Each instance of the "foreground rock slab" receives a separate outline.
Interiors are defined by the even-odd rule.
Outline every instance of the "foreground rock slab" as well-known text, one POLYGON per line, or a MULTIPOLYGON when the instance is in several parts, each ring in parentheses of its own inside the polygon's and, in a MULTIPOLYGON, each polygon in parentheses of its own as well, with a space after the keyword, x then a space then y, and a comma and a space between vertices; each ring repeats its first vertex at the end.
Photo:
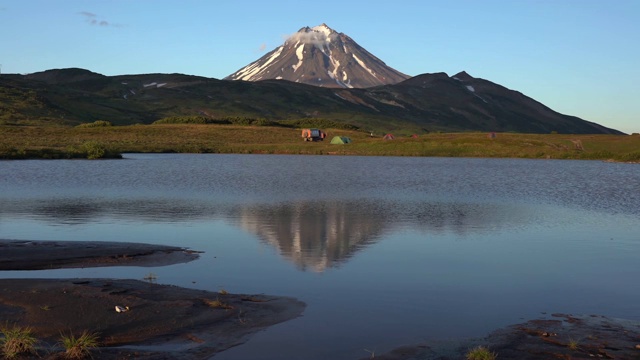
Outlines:
POLYGON ((0 240, 0 270, 41 270, 67 268, 113 266, 160 266, 187 262, 197 259, 199 255, 194 251, 179 247, 136 243, 82 241, 41 241, 19 240, 0 240))
POLYGON ((102 359, 111 359, 133 357, 145 359, 177 358, 186 359, 206 359, 218 352, 240 344, 247 340, 249 335, 267 327, 300 316, 305 306, 302 302, 289 298, 260 295, 235 295, 156 284, 135 280, 85 279, 0 279, 0 318, 6 324, 15 324, 32 329, 35 336, 40 340, 41 350, 35 357, 56 358, 62 350, 56 348, 61 332, 79 334, 84 330, 94 331, 100 334, 101 347, 96 355, 102 359), (115 306, 121 306, 128 311, 117 312, 115 306))
POLYGON ((640 359, 640 320, 633 320, 612 318, 596 315, 583 315, 553 314, 549 318, 533 320, 494 331, 485 338, 422 344, 398 348, 386 354, 376 355, 375 359, 390 360, 443 360, 464 359, 467 352, 476 346, 484 346, 497 355, 499 360, 580 359, 640 359))

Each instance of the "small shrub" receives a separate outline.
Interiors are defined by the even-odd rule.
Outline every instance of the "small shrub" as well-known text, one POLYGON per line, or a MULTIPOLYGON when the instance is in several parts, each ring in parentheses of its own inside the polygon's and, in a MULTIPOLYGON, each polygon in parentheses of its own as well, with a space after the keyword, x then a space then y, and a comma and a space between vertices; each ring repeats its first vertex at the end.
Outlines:
POLYGON ((309 119, 289 120, 283 120, 279 121, 280 125, 289 126, 297 128, 318 128, 325 129, 329 128, 333 129, 352 130, 359 130, 359 127, 351 124, 333 121, 331 120, 315 118, 307 118, 309 119))
POLYGON ((475 348, 470 350, 466 355, 466 359, 469 360, 494 360, 497 358, 497 354, 488 350, 487 348, 482 346, 479 346, 475 348))
POLYGON ((112 123, 108 121, 100 120, 98 120, 91 123, 83 123, 76 126, 78 128, 85 128, 104 127, 108 127, 112 126, 112 123))
POLYGON ((252 125, 261 126, 275 126, 280 125, 276 122, 265 119, 258 119, 254 121, 253 121, 252 125))
POLYGON ((104 157, 106 153, 106 149, 101 144, 96 141, 87 141, 81 145, 82 152, 86 154, 87 159, 99 159, 104 157))
POLYGON ((99 346, 98 335, 99 334, 92 332, 85 331, 78 337, 70 333, 69 335, 61 334, 61 344, 65 350, 64 356, 68 359, 83 359, 91 355, 91 351, 99 346))
POLYGON ((18 355, 26 353, 35 353, 35 346, 37 339, 33 336, 29 327, 23 328, 14 324, 13 326, 6 325, 0 328, 0 332, 4 335, 0 340, 0 349, 5 358, 10 359, 16 358, 18 355))
POLYGON ((579 342, 576 340, 570 338, 568 343, 567 346, 570 350, 577 350, 579 346, 579 342))
POLYGON ((620 157, 622 161, 631 162, 636 162, 640 161, 640 151, 635 151, 637 152, 633 152, 625 154, 620 157))
POLYGON ((204 303, 210 307, 220 309, 224 309, 229 310, 234 308, 230 305, 223 302, 218 299, 214 300, 207 299, 203 299, 204 303))
POLYGON ((211 119, 203 116, 174 116, 170 117, 166 117, 156 121, 152 124, 206 124, 211 122, 211 119))

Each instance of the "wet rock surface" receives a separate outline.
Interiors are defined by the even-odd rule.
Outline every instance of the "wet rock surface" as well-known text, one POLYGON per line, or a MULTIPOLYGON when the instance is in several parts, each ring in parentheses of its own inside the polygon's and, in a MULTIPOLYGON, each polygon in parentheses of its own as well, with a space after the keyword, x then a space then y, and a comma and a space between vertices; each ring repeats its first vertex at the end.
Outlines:
MULTIPOLYGON (((111 279, 0 279, 0 329, 15 326, 30 329, 37 340, 37 354, 22 354, 20 358, 49 359, 62 358, 61 334, 80 336, 83 330, 98 334, 100 348, 93 351, 94 358, 107 359, 137 358, 142 359, 207 359, 219 352, 247 341, 250 335, 269 326, 295 318, 302 314, 306 304, 292 298, 263 295, 245 295, 216 292, 156 284, 151 276, 147 281, 111 279)), ((197 252, 177 247, 131 243, 41 241, 18 241, 0 240, 0 270, 35 270, 104 266, 159 266, 190 261, 199 257, 197 252)))
POLYGON ((386 354, 376 355, 375 359, 394 360, 443 360, 464 359, 467 352, 477 346, 484 346, 497 355, 497 359, 520 359, 524 360, 543 359, 640 359, 640 321, 614 318, 597 315, 585 315, 553 314, 549 318, 533 320, 494 331, 485 338, 423 344, 398 348, 386 354))

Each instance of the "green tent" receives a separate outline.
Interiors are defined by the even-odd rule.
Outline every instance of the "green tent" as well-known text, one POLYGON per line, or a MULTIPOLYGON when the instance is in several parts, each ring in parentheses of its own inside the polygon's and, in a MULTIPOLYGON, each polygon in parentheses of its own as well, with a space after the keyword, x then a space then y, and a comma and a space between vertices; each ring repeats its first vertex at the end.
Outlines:
POLYGON ((334 136, 330 143, 333 144, 346 144, 351 142, 351 140, 349 137, 341 136, 334 136))

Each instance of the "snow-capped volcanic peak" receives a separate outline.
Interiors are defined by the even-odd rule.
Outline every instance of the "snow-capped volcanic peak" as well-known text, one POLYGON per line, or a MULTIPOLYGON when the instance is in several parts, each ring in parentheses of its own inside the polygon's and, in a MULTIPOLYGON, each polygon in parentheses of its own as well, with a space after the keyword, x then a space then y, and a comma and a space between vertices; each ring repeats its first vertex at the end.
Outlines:
POLYGON ((325 24, 321 24, 312 28, 304 27, 294 34, 288 37, 284 44, 268 53, 259 59, 225 78, 231 80, 257 81, 271 79, 281 79, 319 86, 334 87, 368 87, 380 85, 397 83, 409 77, 393 69, 361 47, 345 34, 337 32, 325 24))
POLYGON ((286 40, 285 45, 293 43, 295 46, 299 44, 310 44, 318 46, 323 46, 329 43, 339 35, 336 32, 330 28, 325 24, 320 25, 312 28, 306 27, 301 29, 296 33, 292 35, 286 40))
POLYGON ((323 23, 323 24, 320 25, 312 28, 313 31, 320 32, 324 33, 326 37, 331 37, 329 36, 333 33, 335 33, 335 31, 327 26, 327 25, 323 23))

